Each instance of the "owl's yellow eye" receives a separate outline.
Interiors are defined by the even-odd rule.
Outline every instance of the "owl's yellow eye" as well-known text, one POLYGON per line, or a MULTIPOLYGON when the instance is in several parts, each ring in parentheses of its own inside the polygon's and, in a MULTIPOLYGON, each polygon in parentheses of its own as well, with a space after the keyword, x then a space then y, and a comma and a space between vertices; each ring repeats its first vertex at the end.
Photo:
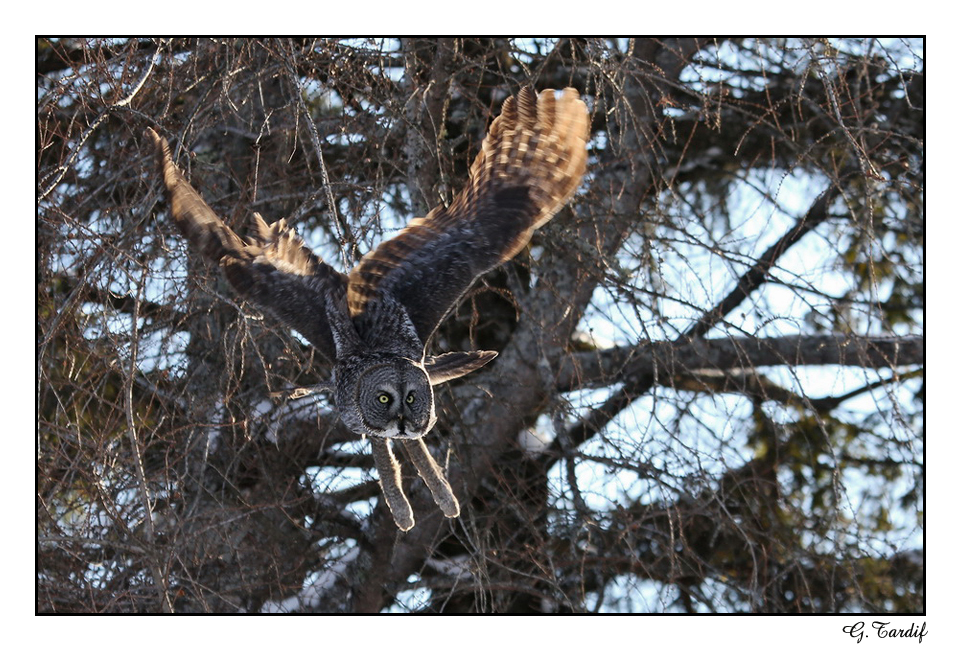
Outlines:
POLYGON ((413 393, 412 393, 407 396, 406 401, 409 404, 413 404, 415 401, 415 397, 413 393))
POLYGON ((385 393, 380 393, 382 394, 378 395, 377 399, 381 404, 385 404, 385 405, 389 403, 391 399, 389 394, 385 393))

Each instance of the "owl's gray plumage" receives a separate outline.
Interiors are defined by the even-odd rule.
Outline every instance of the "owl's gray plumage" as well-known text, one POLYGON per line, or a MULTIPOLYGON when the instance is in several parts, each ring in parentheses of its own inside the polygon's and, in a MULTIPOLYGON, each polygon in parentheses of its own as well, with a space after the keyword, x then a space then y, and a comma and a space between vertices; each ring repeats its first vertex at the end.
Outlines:
POLYGON ((506 100, 470 170, 469 182, 448 207, 438 206, 425 217, 413 219, 401 233, 368 253, 348 275, 338 272, 315 256, 283 220, 269 225, 255 212, 252 233, 243 240, 221 221, 178 171, 165 140, 148 128, 156 147, 173 219, 194 248, 220 264, 228 281, 242 296, 296 330, 333 363, 332 387, 336 406, 344 423, 359 435, 371 437, 382 487, 398 526, 406 530, 415 524, 402 490, 390 440, 400 440, 447 517, 460 513, 455 496, 420 438, 435 425, 433 386, 464 375, 492 361, 496 352, 477 351, 425 356, 424 345, 442 320, 480 275, 515 256, 529 241, 534 231, 559 211, 576 190, 585 171, 589 123, 586 108, 574 89, 536 93, 527 88, 506 100))

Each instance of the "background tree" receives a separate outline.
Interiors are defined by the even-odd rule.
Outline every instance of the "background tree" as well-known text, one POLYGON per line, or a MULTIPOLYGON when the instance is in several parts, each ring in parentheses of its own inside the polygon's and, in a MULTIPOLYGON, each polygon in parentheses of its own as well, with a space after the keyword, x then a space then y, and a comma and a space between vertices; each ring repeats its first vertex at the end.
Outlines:
POLYGON ((39 40, 37 44, 38 609, 45 611, 609 611, 910 612, 922 610, 924 62, 920 42, 893 40, 534 40, 476 39, 344 40, 39 40), (187 176, 226 221, 242 232, 252 211, 290 220, 324 258, 344 271, 384 238, 456 192, 501 101, 523 86, 581 89, 593 115, 588 176, 571 205, 536 235, 529 250, 479 283, 435 336, 437 350, 495 349, 496 363, 439 391, 439 423, 428 439, 462 502, 461 518, 445 520, 417 478, 406 478, 418 526, 400 534, 379 496, 368 448, 342 427, 324 397, 289 398, 291 388, 320 382, 328 373, 306 342, 235 297, 215 268, 189 257, 166 212, 146 125, 165 134, 187 176))

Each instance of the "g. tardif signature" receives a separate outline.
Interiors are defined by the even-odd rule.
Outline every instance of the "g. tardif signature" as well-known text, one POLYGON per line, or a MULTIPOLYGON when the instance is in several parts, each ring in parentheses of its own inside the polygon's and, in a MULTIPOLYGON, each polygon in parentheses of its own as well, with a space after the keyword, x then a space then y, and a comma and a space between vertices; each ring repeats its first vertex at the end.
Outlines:
POLYGON ((871 623, 872 630, 865 630, 865 621, 860 621, 853 624, 842 627, 843 631, 860 643, 865 636, 870 636, 873 629, 877 638, 917 638, 920 644, 924 638, 928 633, 926 629, 926 623, 924 622, 919 626, 913 623, 906 627, 893 626, 891 622, 875 621, 871 623))

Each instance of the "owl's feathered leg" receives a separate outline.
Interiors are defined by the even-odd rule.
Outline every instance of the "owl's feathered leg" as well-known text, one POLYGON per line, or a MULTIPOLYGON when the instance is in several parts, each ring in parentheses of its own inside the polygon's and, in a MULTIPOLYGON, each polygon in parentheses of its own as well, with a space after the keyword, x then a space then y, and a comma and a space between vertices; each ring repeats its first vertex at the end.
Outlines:
POLYGON ((419 438, 415 440, 403 440, 403 444, 409 456, 416 467, 421 477, 429 488, 436 503, 447 518, 454 518, 460 515, 459 503, 441 469, 432 456, 426 446, 423 439, 419 438))
POLYGON ((375 465, 379 478, 380 485, 396 524, 400 530, 405 531, 409 530, 415 525, 412 509, 403 491, 401 484, 401 469, 391 449, 391 442, 387 438, 370 437, 375 465))

